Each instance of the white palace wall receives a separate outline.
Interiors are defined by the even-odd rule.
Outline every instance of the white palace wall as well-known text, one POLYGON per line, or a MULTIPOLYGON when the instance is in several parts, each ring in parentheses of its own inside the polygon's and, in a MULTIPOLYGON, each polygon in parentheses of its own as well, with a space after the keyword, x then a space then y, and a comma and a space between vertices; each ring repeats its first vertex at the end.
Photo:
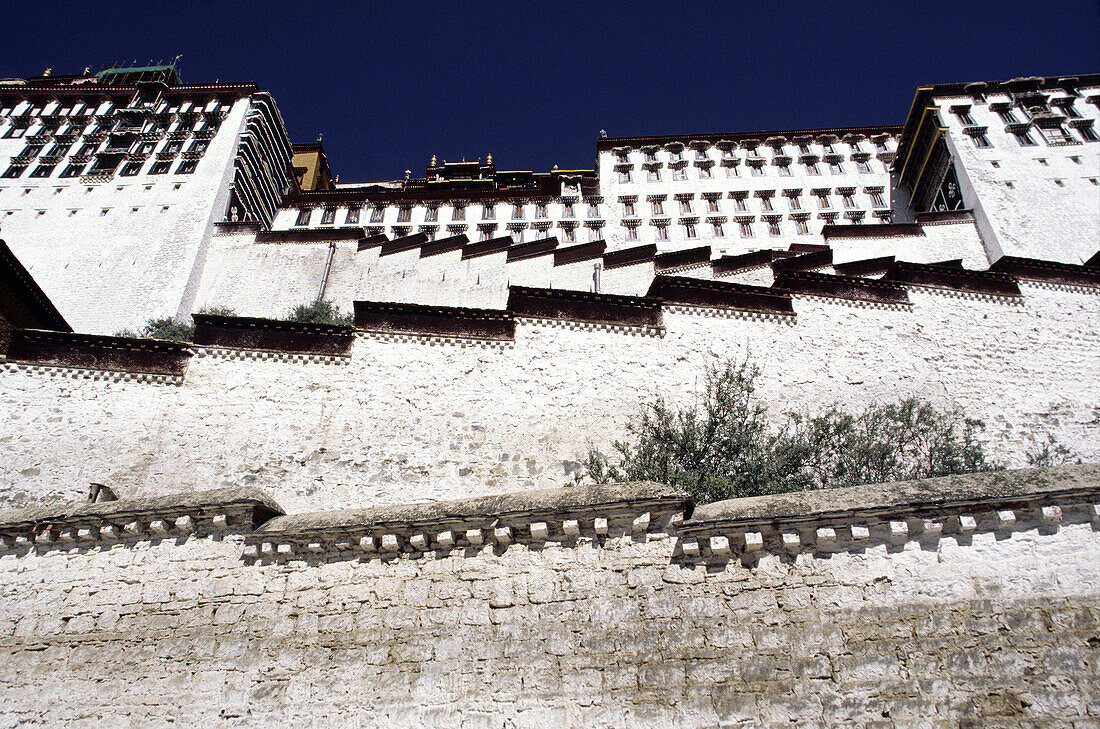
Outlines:
POLYGON ((608 450, 639 406, 659 395, 684 403, 701 388, 705 366, 724 359, 751 357, 762 369, 759 391, 774 413, 839 403, 850 408, 914 395, 984 420, 992 455, 1022 466, 1025 452, 1048 432, 1089 462, 1100 458, 1097 418, 1100 413, 1100 310, 1096 290, 1022 283, 1022 298, 981 297, 910 285, 911 306, 887 306, 795 295, 796 317, 766 317, 706 309, 664 306, 664 330, 518 319, 514 342, 479 342, 406 335, 359 333, 348 359, 335 362, 195 356, 180 385, 159 385, 113 377, 82 380, 9 362, 0 374, 0 481, 9 484, 2 497, 6 505, 21 505, 81 495, 90 481, 110 484, 126 497, 248 483, 265 488, 290 511, 440 499, 569 484, 588 446, 608 450))

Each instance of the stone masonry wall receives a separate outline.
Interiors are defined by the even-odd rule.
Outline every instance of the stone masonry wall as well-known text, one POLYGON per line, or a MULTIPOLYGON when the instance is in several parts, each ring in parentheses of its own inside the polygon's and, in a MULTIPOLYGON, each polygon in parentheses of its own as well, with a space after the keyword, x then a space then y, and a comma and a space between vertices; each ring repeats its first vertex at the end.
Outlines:
POLYGON ((515 529, 515 541, 440 547, 438 527, 422 544, 384 553, 321 542, 307 554, 302 534, 294 551, 256 551, 257 536, 241 521, 211 527, 213 511, 164 523, 150 510, 112 540, 54 532, 24 548, 6 540, 0 556, 0 726, 70 727, 167 725, 186 727, 258 726, 651 727, 1034 727, 1076 729, 1100 724, 1100 532, 1097 467, 1055 472, 962 477, 871 491, 837 490, 807 512, 780 518, 783 498, 714 506, 767 520, 755 553, 720 535, 723 522, 714 514, 664 526, 648 521, 612 522, 605 536, 593 531, 595 504, 580 516, 576 537, 559 537, 560 518, 537 540, 533 524, 515 529), (685 558, 688 530, 731 552, 685 558), (804 539, 787 549, 776 540, 795 516, 804 539), (934 510, 917 513, 909 496, 946 494, 934 510))
POLYGON ((838 403, 851 409, 913 395, 982 419, 992 454, 1012 465, 1024 465, 1024 454, 1049 432, 1087 461, 1100 459, 1097 419, 1100 406, 1098 299, 1094 290, 1024 284, 1021 299, 964 296, 944 290, 910 287, 911 307, 871 305, 841 299, 795 296, 796 317, 765 318, 710 309, 664 307, 664 332, 627 327, 616 330, 565 322, 520 320, 514 342, 445 341, 429 337, 359 334, 348 358, 333 362, 206 355, 195 357, 178 387, 9 366, 0 373, 0 474, 0 503, 17 506, 83 495, 91 481, 109 484, 125 497, 248 483, 269 490, 289 511, 430 500, 568 484, 589 445, 607 451, 640 405, 660 395, 684 404, 701 387, 706 366, 726 358, 752 358, 762 369, 759 392, 775 414, 838 403))

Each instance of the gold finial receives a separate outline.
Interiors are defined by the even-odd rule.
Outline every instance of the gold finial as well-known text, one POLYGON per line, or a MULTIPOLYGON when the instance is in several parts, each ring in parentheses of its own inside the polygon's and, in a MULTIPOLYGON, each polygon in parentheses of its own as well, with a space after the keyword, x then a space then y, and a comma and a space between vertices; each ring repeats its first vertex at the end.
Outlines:
POLYGON ((432 166, 436 166, 437 164, 437 156, 433 154, 431 157, 430 161, 430 165, 432 166))
POLYGON ((488 153, 486 159, 486 164, 491 164, 493 163, 493 159, 491 153, 488 153))

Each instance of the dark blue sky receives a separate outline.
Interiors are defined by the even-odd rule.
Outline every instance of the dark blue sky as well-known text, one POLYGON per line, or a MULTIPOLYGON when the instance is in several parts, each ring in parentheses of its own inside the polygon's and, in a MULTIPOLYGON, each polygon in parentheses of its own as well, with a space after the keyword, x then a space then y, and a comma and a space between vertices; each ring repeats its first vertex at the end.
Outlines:
POLYGON ((450 160, 492 153, 499 168, 591 167, 598 130, 606 129, 611 136, 902 123, 918 84, 1100 71, 1100 14, 1096 0, 1041 2, 708 3, 606 2, 305 3, 272 1, 261 3, 207 2, 13 3, 5 9, 0 38, 0 77, 34 75, 48 66, 62 74, 124 62, 169 59, 180 53, 184 82, 253 80, 274 93, 292 139, 307 142, 322 132, 331 164, 344 181, 399 178, 406 168, 420 175, 432 152, 450 160))

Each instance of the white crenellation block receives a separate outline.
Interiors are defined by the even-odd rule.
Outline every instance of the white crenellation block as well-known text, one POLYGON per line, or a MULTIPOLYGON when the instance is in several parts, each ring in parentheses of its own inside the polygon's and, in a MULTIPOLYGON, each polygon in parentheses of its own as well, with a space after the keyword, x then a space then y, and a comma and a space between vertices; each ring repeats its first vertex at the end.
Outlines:
POLYGON ((110 540, 117 540, 120 535, 120 531, 119 526, 112 524, 101 525, 99 529, 99 535, 101 539, 110 540))
POLYGON ((378 546, 377 541, 373 535, 365 535, 360 537, 359 542, 359 547, 364 551, 373 552, 377 550, 378 546))
POLYGON ((720 557, 728 556, 730 553, 730 545, 729 538, 725 536, 712 536, 709 540, 709 547, 711 554, 720 557))
POLYGON ((961 533, 967 533, 976 531, 977 527, 977 521, 975 517, 971 515, 958 515, 959 531, 961 533))
POLYGON ((476 546, 482 545, 484 541, 482 529, 467 529, 465 532, 465 538, 469 544, 476 546))
POLYGON ((150 521, 149 528, 150 532, 157 534, 166 534, 170 528, 166 520, 160 519, 150 521))
POLYGON ((643 532, 648 530, 650 523, 651 517, 649 512, 645 512, 632 520, 632 532, 635 533, 643 532))
POLYGON ((214 528, 220 530, 225 530, 228 526, 228 514, 218 514, 213 517, 212 522, 214 528))
POLYGON ((177 518, 175 521, 175 527, 182 532, 190 533, 195 531, 195 519, 190 515, 185 515, 177 518))
POLYGON ((314 553, 320 553, 324 551, 323 544, 319 541, 310 541, 307 545, 307 551, 314 553))
POLYGON ((424 551, 428 549, 430 545, 430 540, 426 534, 420 533, 411 536, 409 540, 410 545, 415 549, 419 551, 424 551))
POLYGON ((453 531, 449 530, 445 530, 438 533, 436 537, 436 541, 442 548, 450 548, 454 546, 456 540, 453 531))
POLYGON ((247 544, 244 546, 243 553, 244 557, 249 558, 257 558, 259 554, 259 549, 257 544, 247 544))
POLYGON ((37 544, 43 546, 48 546, 53 544, 54 540, 51 529, 47 527, 36 534, 34 541, 37 544))
POLYGON ((763 540, 762 533, 758 532, 747 532, 744 534, 745 550, 747 552, 753 552, 761 550, 763 546, 763 540))
POLYGON ((496 543, 504 545, 510 544, 512 540, 512 532, 510 527, 506 526, 502 526, 494 528, 493 538, 496 543))
POLYGON ((260 553, 264 556, 268 557, 274 555, 275 551, 275 544, 269 541, 261 542, 260 549, 260 553))
POLYGON ((99 534, 99 530, 95 527, 81 527, 76 530, 76 536, 79 541, 88 541, 96 539, 99 534))
POLYGON ((608 535, 608 519, 605 517, 596 517, 594 520, 594 530, 597 535, 608 535))
POLYGON ((334 545, 337 550, 342 551, 350 550, 352 547, 352 543, 349 539, 345 538, 341 538, 336 541, 334 545))
POLYGON ((530 526, 531 537, 533 541, 544 541, 548 539, 549 533, 548 523, 544 522, 533 522, 530 526))
POLYGON ((816 529, 815 535, 816 543, 819 545, 826 546, 836 544, 836 532, 834 528, 828 527, 821 527, 816 529))
POLYGON ((1014 510, 1001 510, 996 513, 996 520, 999 528, 1010 528, 1016 523, 1016 516, 1014 510))
POLYGON ((61 530, 58 535, 58 541, 69 544, 76 541, 76 529, 72 527, 68 527, 61 530))
POLYGON ((865 525, 852 525, 850 528, 852 540, 857 542, 862 541, 867 541, 870 537, 870 529, 865 525))
POLYGON ((784 548, 789 551, 797 551, 801 546, 801 539, 798 533, 799 532, 790 531, 781 533, 781 541, 784 548))
POLYGON ((388 552, 397 552, 400 546, 398 538, 396 534, 383 534, 381 541, 381 546, 383 551, 388 552))
POLYGON ((940 537, 943 530, 942 521, 926 519, 922 522, 922 535, 930 539, 940 537))
POLYGON ((1041 508, 1041 518, 1043 522, 1050 523, 1060 522, 1063 517, 1062 509, 1056 505, 1046 506, 1041 508))
POLYGON ((580 532, 579 520, 575 519, 565 519, 563 522, 563 532, 569 536, 578 536, 580 532))
POLYGON ((682 541, 682 549, 685 556, 692 557, 698 557, 700 553, 699 544, 697 538, 684 538, 682 541))
POLYGON ((283 542, 278 544, 277 549, 277 553, 282 556, 288 556, 294 553, 294 547, 292 543, 288 542, 283 542))
POLYGON ((1096 521, 1100 520, 1100 504, 1092 504, 1089 506, 1088 513, 1091 521, 1096 521))
POLYGON ((893 541, 903 541, 907 539, 909 535, 909 528, 907 522, 899 520, 890 520, 887 526, 889 538, 893 541))
POLYGON ((136 520, 125 523, 124 530, 128 533, 136 536, 141 535, 145 532, 142 528, 141 522, 136 520))
POLYGON ((33 543, 32 539, 28 535, 24 534, 20 534, 15 537, 15 542, 16 546, 22 548, 26 548, 30 547, 33 543))

